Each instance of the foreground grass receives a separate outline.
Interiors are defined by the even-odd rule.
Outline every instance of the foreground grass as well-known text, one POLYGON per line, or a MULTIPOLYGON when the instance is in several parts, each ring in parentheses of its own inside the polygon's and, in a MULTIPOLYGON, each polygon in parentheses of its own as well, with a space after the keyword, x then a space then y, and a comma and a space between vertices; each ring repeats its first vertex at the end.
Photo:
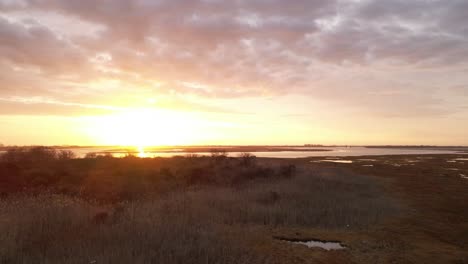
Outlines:
POLYGON ((356 158, 354 163, 347 167, 358 174, 374 175, 380 179, 392 181, 387 191, 404 203, 408 210, 397 220, 388 225, 383 226, 381 232, 373 232, 372 236, 386 243, 389 248, 382 248, 368 253, 366 262, 379 257, 381 263, 452 263, 468 263, 468 180, 460 176, 468 174, 468 163, 466 154, 452 155, 391 156, 381 157, 374 157, 373 167, 367 167, 361 166, 369 162, 363 162, 356 158))
POLYGON ((220 155, 208 158, 190 157, 166 159, 143 159, 133 158, 115 159, 110 157, 81 159, 55 158, 39 162, 30 159, 23 164, 13 160, 4 161, 3 166, 17 174, 18 183, 9 175, 3 177, 12 189, 3 189, 4 197, 0 202, 0 263, 284 263, 285 259, 278 258, 262 245, 271 242, 255 240, 256 235, 272 229, 316 229, 338 231, 366 231, 396 212, 396 205, 384 195, 381 188, 371 177, 357 176, 340 169, 322 170, 306 165, 286 163, 282 160, 256 160, 251 157, 229 158, 220 155), (32 174, 38 187, 26 181, 32 174))
POLYGON ((126 204, 121 216, 109 223, 95 224, 92 217, 99 209, 81 201, 59 196, 42 196, 40 197, 16 199, 16 202, 3 202, 2 207, 2 219, 6 214, 8 218, 2 223, 1 252, 1 263, 187 263, 187 259, 192 263, 264 263, 263 259, 249 254, 220 235, 215 225, 210 225, 202 218, 184 209, 184 202, 177 200, 164 200, 156 203, 151 201, 126 204))

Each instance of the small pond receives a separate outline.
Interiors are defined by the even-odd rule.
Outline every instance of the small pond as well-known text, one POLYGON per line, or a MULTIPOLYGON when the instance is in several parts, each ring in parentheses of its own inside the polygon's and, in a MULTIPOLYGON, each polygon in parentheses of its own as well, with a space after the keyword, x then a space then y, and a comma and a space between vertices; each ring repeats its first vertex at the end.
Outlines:
POLYGON ((312 240, 289 239, 285 238, 277 238, 279 237, 275 238, 275 239, 279 240, 293 244, 303 245, 308 247, 309 248, 320 248, 328 251, 333 250, 342 250, 347 248, 339 242, 335 241, 325 241, 312 239, 312 240))

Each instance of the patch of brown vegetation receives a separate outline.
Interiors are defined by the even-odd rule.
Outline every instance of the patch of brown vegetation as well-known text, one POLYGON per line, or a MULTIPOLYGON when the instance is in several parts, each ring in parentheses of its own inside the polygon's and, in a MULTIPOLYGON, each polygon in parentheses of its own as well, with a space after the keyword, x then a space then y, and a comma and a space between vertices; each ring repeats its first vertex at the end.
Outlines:
POLYGON ((423 155, 415 156, 402 156, 367 157, 376 161, 363 161, 366 157, 346 157, 347 160, 354 160, 353 164, 329 164, 320 166, 348 169, 362 175, 371 175, 385 184, 387 192, 400 201, 404 208, 400 217, 388 219, 386 223, 375 227, 371 232, 354 234, 350 237, 339 235, 335 237, 348 241, 351 248, 349 263, 468 263, 468 191, 468 181, 459 175, 468 172, 468 164, 464 162, 447 162, 463 156, 457 155, 423 155), (364 167, 365 164, 372 164, 374 167, 364 167), (450 168, 458 170, 448 170, 450 168))
POLYGON ((246 163, 245 158, 216 157, 182 157, 167 159, 142 159, 131 157, 120 159, 106 157, 60 160, 53 159, 47 162, 26 166, 19 164, 19 180, 33 170, 46 170, 52 175, 62 175, 41 188, 21 188, 16 192, 9 192, 0 202, 0 263, 84 263, 94 261, 98 263, 187 263, 187 259, 192 263, 302 263, 326 261, 331 263, 349 258, 348 253, 322 252, 282 244, 272 239, 272 235, 298 230, 306 236, 327 239, 324 234, 329 233, 332 240, 343 238, 348 243, 352 233, 367 232, 373 226, 394 215, 397 209, 371 177, 360 176, 338 168, 311 167, 300 160, 260 159, 246 163), (65 186, 69 191, 60 192, 65 186))
POLYGON ((240 157, 228 157, 225 151, 213 151, 211 157, 201 157, 194 155, 183 157, 142 159, 132 156, 121 158, 114 158, 108 155, 94 155, 81 159, 76 159, 67 151, 44 147, 22 148, 11 149, 4 154, 0 156, 0 193, 4 196, 16 193, 41 193, 45 190, 49 193, 62 194, 106 202, 115 202, 138 199, 148 193, 174 191, 198 185, 237 186, 258 178, 271 179, 293 177, 296 173, 294 164, 261 164, 257 162, 255 156, 245 153, 240 157))
POLYGON ((44 149, 32 153, 25 152, 9 153, 0 163, 0 233, 0 263, 84 263, 94 261, 98 263, 186 263, 188 259, 195 263, 468 263, 468 224, 467 191, 468 181, 459 175, 468 173, 468 161, 447 162, 459 155, 352 157, 353 164, 309 162, 313 159, 260 159, 246 154, 233 158, 220 151, 214 152, 212 157, 189 156, 185 157, 145 159, 130 157, 118 159, 106 156, 78 159, 56 155, 44 149), (303 240, 309 238, 342 242, 348 249, 340 251, 329 251, 275 241, 274 236, 303 240))

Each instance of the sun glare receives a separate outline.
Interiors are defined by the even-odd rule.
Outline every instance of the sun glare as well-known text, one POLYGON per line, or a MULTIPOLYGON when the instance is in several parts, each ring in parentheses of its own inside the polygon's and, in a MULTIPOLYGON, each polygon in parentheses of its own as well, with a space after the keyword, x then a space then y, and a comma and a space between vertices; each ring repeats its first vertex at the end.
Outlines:
POLYGON ((102 144, 126 146, 134 146, 138 148, 140 154, 144 153, 143 148, 149 146, 177 145, 190 143, 190 134, 186 132, 187 125, 192 122, 191 118, 176 112, 154 109, 143 108, 119 112, 112 115, 97 117, 94 121, 91 130, 92 135, 102 144))
POLYGON ((138 152, 137 156, 141 158, 145 158, 148 157, 147 153, 145 151, 143 146, 138 146, 138 152))

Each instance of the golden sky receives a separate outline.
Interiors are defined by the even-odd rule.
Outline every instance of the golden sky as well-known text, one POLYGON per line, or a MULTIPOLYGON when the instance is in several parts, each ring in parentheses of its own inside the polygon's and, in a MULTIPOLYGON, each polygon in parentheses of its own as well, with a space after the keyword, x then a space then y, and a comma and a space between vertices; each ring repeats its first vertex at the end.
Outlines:
POLYGON ((23 145, 138 145, 239 144, 411 144, 468 145, 468 2, 463 0, 444 1, 440 0, 389 1, 365 0, 235 0, 231 1, 211 0, 97 0, 0 0, 0 143, 23 145))

